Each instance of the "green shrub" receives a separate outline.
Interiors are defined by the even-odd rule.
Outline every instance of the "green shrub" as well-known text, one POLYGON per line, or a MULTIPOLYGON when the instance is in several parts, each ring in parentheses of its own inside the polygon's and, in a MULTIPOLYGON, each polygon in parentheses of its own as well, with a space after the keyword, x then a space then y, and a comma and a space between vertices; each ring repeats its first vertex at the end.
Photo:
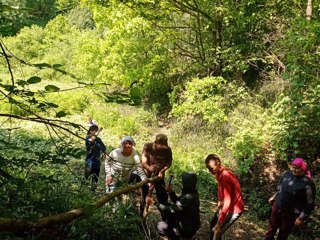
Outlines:
POLYGON ((268 144, 269 140, 271 136, 269 136, 270 130, 270 124, 268 123, 270 120, 270 114, 258 105, 253 103, 249 104, 239 104, 237 108, 230 114, 230 119, 229 126, 231 126, 230 133, 231 136, 226 139, 227 145, 231 150, 233 156, 236 160, 236 164, 235 169, 237 169, 240 174, 247 174, 255 163, 255 158, 261 153, 262 153, 268 144))
POLYGON ((202 79, 196 78, 186 84, 186 88, 177 102, 173 104, 171 115, 180 121, 188 123, 194 119, 199 118, 210 124, 220 124, 227 121, 229 112, 240 102, 248 96, 245 89, 234 84, 228 82, 221 77, 208 77, 202 79))
POLYGON ((90 105, 90 94, 88 94, 88 90, 84 89, 85 90, 71 91, 60 93, 51 93, 51 95, 47 98, 48 100, 53 102, 59 106, 56 111, 63 111, 70 114, 76 114, 84 112, 86 108, 90 105))
POLYGON ((258 218, 267 219, 271 210, 271 206, 268 203, 268 199, 266 199, 270 196, 266 196, 260 189, 250 189, 250 193, 246 196, 246 202, 250 210, 250 214, 258 218))

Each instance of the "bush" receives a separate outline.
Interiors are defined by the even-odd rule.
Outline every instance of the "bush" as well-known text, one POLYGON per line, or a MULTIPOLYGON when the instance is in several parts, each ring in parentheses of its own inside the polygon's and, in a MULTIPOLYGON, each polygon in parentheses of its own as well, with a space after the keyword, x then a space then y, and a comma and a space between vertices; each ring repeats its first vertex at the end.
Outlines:
POLYGON ((173 104, 171 115, 176 118, 181 122, 187 124, 198 118, 209 124, 220 124, 225 123, 228 119, 228 115, 233 108, 240 102, 246 98, 247 94, 244 88, 228 82, 221 77, 209 77, 201 79, 196 78, 186 84, 186 89, 181 95, 179 100, 173 104))
POLYGON ((268 143, 271 136, 269 136, 271 124, 267 123, 270 121, 270 113, 256 104, 252 103, 250 104, 240 104, 230 115, 230 119, 229 123, 230 127, 230 132, 231 136, 226 139, 227 145, 231 150, 233 156, 236 160, 237 165, 233 167, 235 167, 240 174, 247 174, 255 163, 255 159, 259 154, 263 153, 268 143))

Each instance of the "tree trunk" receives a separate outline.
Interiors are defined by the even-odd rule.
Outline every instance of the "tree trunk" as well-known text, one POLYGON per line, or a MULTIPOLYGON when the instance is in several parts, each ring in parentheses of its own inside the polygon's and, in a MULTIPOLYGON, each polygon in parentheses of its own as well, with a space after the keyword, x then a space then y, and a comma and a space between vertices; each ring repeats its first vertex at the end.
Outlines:
POLYGON ((141 187, 147 183, 159 181, 161 178, 157 176, 152 178, 148 178, 134 185, 130 185, 124 188, 115 191, 105 196, 93 203, 87 205, 88 207, 73 209, 67 212, 54 215, 38 219, 37 221, 29 221, 17 218, 0 218, 0 232, 7 232, 15 234, 30 234, 30 232, 39 230, 59 224, 66 224, 98 208, 103 206, 107 202, 116 197, 122 194, 127 193, 133 190, 141 187))

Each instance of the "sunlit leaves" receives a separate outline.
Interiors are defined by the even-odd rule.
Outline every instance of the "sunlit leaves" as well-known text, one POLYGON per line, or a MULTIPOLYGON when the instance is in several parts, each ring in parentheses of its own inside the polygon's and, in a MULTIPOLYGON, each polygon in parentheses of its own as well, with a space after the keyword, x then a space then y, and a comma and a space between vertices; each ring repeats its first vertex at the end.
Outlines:
POLYGON ((246 90, 231 83, 227 83, 226 80, 221 77, 210 77, 212 78, 195 79, 187 83, 185 91, 182 94, 179 102, 173 105, 172 115, 178 118, 183 122, 187 122, 191 119, 198 118, 210 123, 221 123, 228 120, 228 113, 240 102, 248 97, 246 90))

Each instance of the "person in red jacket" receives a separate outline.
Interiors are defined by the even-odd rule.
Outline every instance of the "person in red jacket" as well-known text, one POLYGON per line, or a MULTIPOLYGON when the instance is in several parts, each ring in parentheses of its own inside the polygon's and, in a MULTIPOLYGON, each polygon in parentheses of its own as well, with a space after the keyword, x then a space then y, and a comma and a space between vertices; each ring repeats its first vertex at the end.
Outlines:
POLYGON ((221 161, 218 155, 214 154, 207 155, 205 162, 206 166, 210 173, 215 176, 218 183, 218 209, 214 215, 211 221, 210 228, 210 239, 213 239, 214 235, 217 235, 217 239, 221 239, 222 234, 240 217, 244 209, 244 203, 239 182, 236 176, 228 169, 221 165, 221 161))

